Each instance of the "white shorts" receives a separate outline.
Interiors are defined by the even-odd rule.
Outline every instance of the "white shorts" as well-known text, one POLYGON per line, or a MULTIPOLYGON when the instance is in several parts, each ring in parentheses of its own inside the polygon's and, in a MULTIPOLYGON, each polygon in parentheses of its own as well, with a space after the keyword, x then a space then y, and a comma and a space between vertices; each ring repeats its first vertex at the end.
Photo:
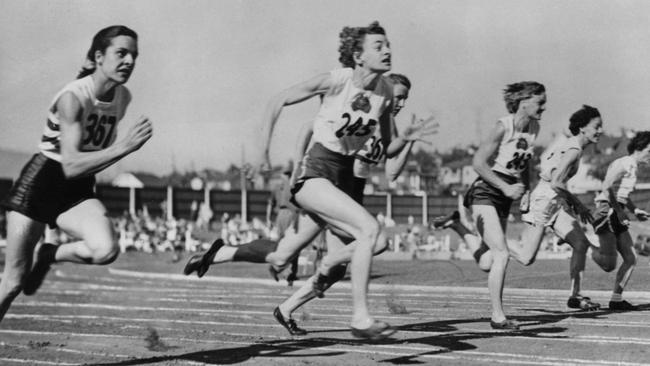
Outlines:
POLYGON ((575 228, 576 220, 571 209, 567 207, 565 201, 558 198, 557 194, 552 188, 549 182, 544 181, 540 181, 531 194, 530 201, 529 212, 522 215, 522 221, 535 225, 542 225, 551 228, 560 238, 565 238, 568 233, 575 228))

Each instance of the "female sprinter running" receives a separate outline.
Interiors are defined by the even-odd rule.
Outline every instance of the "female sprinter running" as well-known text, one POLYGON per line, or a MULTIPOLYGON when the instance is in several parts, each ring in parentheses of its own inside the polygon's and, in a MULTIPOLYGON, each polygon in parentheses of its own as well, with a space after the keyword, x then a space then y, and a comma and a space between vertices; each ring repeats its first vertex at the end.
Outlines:
MULTIPOLYGON (((350 197, 353 172, 354 155, 379 128, 387 147, 390 143, 390 115, 392 100, 392 88, 382 75, 391 69, 391 51, 384 29, 375 21, 367 27, 345 27, 341 33, 340 60, 344 68, 324 73, 284 91, 271 101, 263 119, 267 129, 263 161, 268 163, 269 147, 274 127, 283 107, 301 102, 318 95, 322 96, 322 104, 314 122, 314 143, 305 156, 301 173, 293 189, 294 201, 311 216, 300 224, 300 239, 295 242, 301 245, 291 252, 295 255, 326 226, 347 237, 353 237, 356 242, 356 249, 352 259, 353 314, 351 322, 351 332, 356 337, 374 339, 385 338, 396 331, 387 323, 375 320, 369 313, 367 301, 367 290, 373 251, 380 233, 379 224, 362 206, 350 197)), ((209 264, 215 262, 221 243, 217 243, 200 258, 191 258, 184 273, 204 272, 209 264)), ((259 246, 253 245, 236 249, 233 260, 266 261, 268 250, 265 245, 261 255, 259 246)))
POLYGON ((117 128, 132 97, 124 85, 132 74, 138 54, 137 33, 124 26, 111 26, 100 31, 95 35, 87 55, 86 63, 75 81, 68 84, 56 95, 49 109, 47 121, 39 146, 39 150, 26 165, 2 205, 8 212, 7 243, 4 273, 0 285, 0 319, 4 316, 14 298, 22 291, 27 295, 34 294, 42 282, 52 263, 64 261, 85 264, 107 264, 114 261, 119 251, 105 207, 94 195, 95 174, 140 148, 152 135, 152 125, 147 117, 140 117, 122 140, 116 142, 117 128), (82 241, 57 246, 46 243, 40 246, 35 265, 31 267, 34 248, 43 234, 46 225, 57 227, 82 241))
MULTIPOLYGON (((292 335, 303 335, 307 333, 304 329, 300 328, 292 317, 292 313, 307 302, 317 297, 323 297, 323 292, 345 276, 348 263, 353 255, 354 249, 353 244, 343 240, 327 231, 327 239, 328 253, 322 260, 318 273, 313 276, 298 290, 275 309, 273 314, 277 321, 292 335)), ((358 202, 362 204, 363 200, 363 192, 371 167, 379 164, 385 160, 386 150, 379 135, 375 134, 356 155, 356 160, 354 164, 354 179, 352 197, 358 202)), ((393 83, 393 109, 392 114, 394 118, 403 107, 410 91, 411 84, 407 77, 400 74, 389 74, 388 79, 393 83)), ((410 139, 397 156, 386 161, 386 172, 388 179, 395 180, 399 175, 406 162, 415 140, 410 139)), ((418 121, 413 119, 411 125, 404 131, 408 133, 415 130, 422 131, 421 137, 434 133, 436 126, 430 123, 433 119, 418 121)), ((296 158, 300 159, 311 137, 311 128, 305 128, 303 149, 297 152, 296 158)), ((374 255, 376 255, 386 248, 385 241, 375 247, 374 255)), ((395 129, 392 135, 394 139, 391 145, 401 139, 395 129)))
MULTIPOLYGON (((585 266, 587 249, 591 246, 593 251, 599 251, 589 241, 579 223, 578 219, 586 223, 593 220, 586 207, 573 195, 567 189, 567 182, 578 170, 583 149, 590 144, 596 143, 602 134, 602 121, 599 111, 595 108, 585 105, 571 116, 568 131, 571 137, 561 136, 542 154, 540 180, 530 196, 530 210, 522 215, 522 220, 526 225, 522 234, 521 243, 508 242, 508 248, 513 258, 522 264, 528 266, 534 262, 547 227, 573 248, 570 264, 571 293, 567 303, 568 307, 587 311, 600 309, 600 305, 581 295, 581 282, 585 266)), ((491 267, 492 251, 479 249, 474 255, 482 269, 491 267)), ((480 244, 481 237, 465 234, 468 245, 474 249, 480 244)), ((455 216, 447 226, 459 232, 456 228, 464 225, 455 216)), ((603 268, 604 260, 596 260, 598 264, 603 268)))
POLYGON ((623 261, 616 275, 614 286, 609 305, 610 310, 636 311, 637 307, 622 299, 622 294, 636 264, 636 255, 633 245, 633 240, 628 230, 629 222, 622 206, 625 207, 641 221, 647 221, 649 213, 635 206, 629 196, 636 185, 638 165, 650 163, 650 131, 643 131, 637 133, 627 147, 629 154, 616 160, 609 165, 602 187, 601 193, 595 197, 596 205, 594 228, 600 243, 600 252, 592 252, 592 258, 599 263, 605 261, 603 268, 607 271, 611 271, 616 268, 617 252, 621 254, 623 261))
POLYGON ((493 262, 488 277, 488 285, 492 306, 491 327, 495 329, 519 329, 518 324, 505 316, 502 303, 502 296, 505 274, 509 258, 505 233, 510 207, 513 201, 522 197, 528 185, 528 166, 533 153, 533 143, 539 133, 539 121, 545 109, 546 95, 544 86, 538 82, 528 81, 508 85, 504 91, 504 98, 509 115, 499 119, 486 140, 482 142, 473 159, 473 165, 479 176, 465 195, 465 205, 471 208, 475 224, 483 240, 492 251, 493 262), (495 153, 494 165, 490 166, 488 162, 495 153))

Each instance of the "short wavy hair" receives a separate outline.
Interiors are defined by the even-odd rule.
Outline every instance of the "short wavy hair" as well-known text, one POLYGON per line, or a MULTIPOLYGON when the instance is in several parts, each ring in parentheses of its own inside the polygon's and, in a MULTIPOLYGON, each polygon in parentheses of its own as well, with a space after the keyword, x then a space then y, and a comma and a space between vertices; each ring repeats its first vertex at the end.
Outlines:
POLYGON ((593 118, 601 117, 600 112, 595 108, 587 105, 583 105, 581 109, 572 114, 569 120, 569 129, 572 135, 576 136, 580 131, 580 129, 588 125, 593 118))
POLYGON ((543 84, 533 81, 525 81, 507 85, 503 92, 506 107, 509 113, 515 113, 518 109, 520 102, 529 98, 535 95, 540 95, 545 92, 545 88, 543 84))
POLYGON ((378 21, 375 21, 366 27, 344 27, 339 35, 340 40, 339 53, 339 62, 345 67, 355 68, 356 64, 354 60, 354 52, 363 52, 363 43, 367 34, 375 34, 386 35, 384 28, 380 26, 378 21))
POLYGON ((631 154, 636 151, 640 151, 645 149, 650 143, 650 131, 641 131, 636 134, 629 143, 627 147, 628 153, 631 154))
POLYGON ((399 84, 404 85, 407 89, 411 90, 411 83, 410 81, 405 75, 396 73, 392 73, 387 76, 389 80, 390 80, 395 84, 399 84))

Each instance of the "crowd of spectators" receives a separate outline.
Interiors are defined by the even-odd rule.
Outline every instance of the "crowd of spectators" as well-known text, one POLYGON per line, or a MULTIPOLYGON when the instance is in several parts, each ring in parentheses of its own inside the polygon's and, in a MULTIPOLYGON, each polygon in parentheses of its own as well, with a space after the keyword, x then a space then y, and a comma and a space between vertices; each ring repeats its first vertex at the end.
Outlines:
MULTIPOLYGON (((126 212, 119 216, 112 218, 121 252, 138 251, 148 253, 173 252, 179 260, 182 252, 194 252, 206 250, 216 238, 220 238, 230 245, 238 245, 259 238, 277 239, 279 235, 269 219, 263 220, 256 217, 247 222, 243 221, 241 215, 237 213, 232 215, 225 213, 217 220, 213 218, 213 213, 208 206, 197 203, 190 219, 167 218, 164 208, 160 216, 151 216, 146 207, 133 214, 126 212)), ((431 230, 425 225, 415 224, 413 217, 409 217, 406 224, 397 224, 391 219, 380 213, 377 218, 387 232, 389 240, 389 251, 409 253, 414 258, 426 258, 426 253, 438 253, 449 259, 467 259, 472 257, 465 243, 449 230, 431 230)), ((570 246, 562 244, 555 235, 549 232, 540 250, 547 253, 570 254, 570 246)), ((44 240, 53 243, 64 243, 76 240, 60 230, 48 228, 44 240)), ((640 255, 650 255, 650 236, 640 234, 637 238, 636 249, 640 255)), ((0 239, 6 238, 6 214, 0 211, 0 239)), ((325 251, 325 244, 311 246, 325 251)), ((591 238, 597 243, 597 238, 591 238)))

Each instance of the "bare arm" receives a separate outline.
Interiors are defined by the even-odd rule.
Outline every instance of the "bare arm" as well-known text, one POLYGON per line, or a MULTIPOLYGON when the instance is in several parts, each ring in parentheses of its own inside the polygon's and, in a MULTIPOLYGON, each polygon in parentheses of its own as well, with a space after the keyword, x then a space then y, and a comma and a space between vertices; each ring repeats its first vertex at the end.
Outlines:
MULTIPOLYGON (((612 189, 615 182, 621 179, 625 174, 625 167, 621 164, 613 164, 608 170, 605 178, 603 182, 603 191, 609 191, 609 194, 612 195, 613 199, 616 199, 616 196, 612 189)), ((649 214, 644 210, 639 209, 632 201, 628 196, 625 203, 625 207, 637 217, 641 221, 647 221, 649 214)))
POLYGON ((585 224, 594 221, 587 207, 583 205, 581 201, 567 189, 567 183, 570 178, 569 175, 571 167, 580 157, 580 152, 576 149, 570 149, 565 152, 556 169, 551 172, 551 186, 554 191, 567 202, 578 215, 585 224))
POLYGON ((263 137, 263 153, 262 162, 267 163, 270 161, 269 156, 270 144, 274 129, 283 107, 304 101, 316 95, 324 93, 329 87, 331 81, 329 73, 323 73, 309 80, 291 87, 276 95, 269 103, 263 115, 263 126, 264 130, 263 137))
POLYGON ((405 128, 402 135, 398 135, 394 120, 392 117, 392 139, 391 143, 387 148, 386 152, 388 159, 401 153, 402 149, 411 142, 419 141, 429 143, 429 142, 425 140, 425 137, 436 134, 438 126, 433 116, 425 119, 416 120, 415 115, 412 115, 411 123, 405 128))
POLYGON ((302 160, 306 151, 310 144, 313 133, 313 123, 307 123, 302 126, 298 136, 298 143, 293 155, 294 163, 299 164, 302 160))
POLYGON ((488 160, 497 150, 505 132, 505 129, 502 123, 497 122, 487 139, 482 142, 474 156, 473 161, 473 166, 479 176, 489 184, 500 190, 508 197, 514 199, 520 198, 524 191, 524 186, 520 183, 510 185, 497 176, 492 170, 488 163, 488 160))
POLYGON ((67 178, 73 178, 91 175, 100 171, 113 164, 125 156, 139 149, 152 135, 152 126, 147 117, 141 117, 122 140, 102 150, 89 152, 80 151, 80 147, 83 136, 82 124, 80 120, 82 113, 81 105, 77 99, 71 92, 63 94, 57 102, 56 106, 61 127, 60 144, 62 168, 67 178))
POLYGON ((565 152, 560 161, 558 165, 551 173, 551 187, 555 190, 562 189, 567 190, 567 183, 570 177, 569 176, 572 164, 580 157, 580 152, 576 149, 570 149, 565 152))
POLYGON ((385 167, 386 176, 389 180, 394 181, 400 175, 402 171, 405 166, 415 141, 407 141, 405 146, 401 149, 400 153, 396 157, 386 160, 385 167))

